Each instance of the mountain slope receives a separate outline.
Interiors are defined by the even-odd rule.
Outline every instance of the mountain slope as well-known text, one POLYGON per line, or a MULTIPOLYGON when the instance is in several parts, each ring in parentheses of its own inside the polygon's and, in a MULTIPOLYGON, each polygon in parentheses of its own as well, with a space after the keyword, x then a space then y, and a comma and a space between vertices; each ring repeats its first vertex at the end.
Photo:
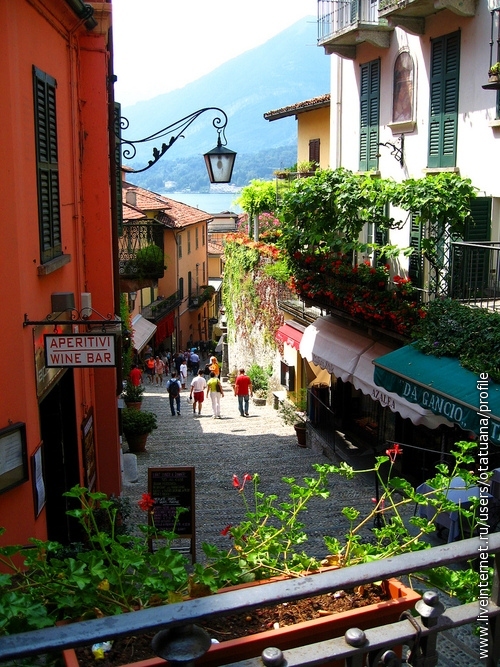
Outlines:
MULTIPOLYGON (((125 138, 136 139, 148 136, 198 109, 213 106, 222 108, 229 117, 226 133, 228 147, 238 152, 245 161, 254 154, 271 151, 287 147, 287 160, 292 147, 296 153, 297 129, 294 117, 270 123, 262 118, 265 112, 323 94, 329 90, 329 60, 316 45, 316 24, 313 17, 300 21, 262 45, 229 61, 207 75, 179 89, 122 109, 122 113, 130 122, 129 129, 123 134, 125 138)), ((217 112, 207 112, 200 116, 168 152, 168 161, 166 156, 146 174, 154 180, 177 180, 173 167, 179 160, 201 155, 217 144, 217 134, 212 124, 217 112)), ((141 146, 136 159, 129 164, 137 168, 144 166, 151 157, 153 146, 160 147, 165 138, 156 143, 141 146)), ((237 158, 233 182, 239 183, 237 158)), ((278 154, 275 167, 281 166, 278 154)), ((135 183, 140 181, 139 175, 134 177, 135 183)), ((248 165, 244 171, 248 177, 248 165)), ((256 175, 260 167, 256 164, 256 175)))

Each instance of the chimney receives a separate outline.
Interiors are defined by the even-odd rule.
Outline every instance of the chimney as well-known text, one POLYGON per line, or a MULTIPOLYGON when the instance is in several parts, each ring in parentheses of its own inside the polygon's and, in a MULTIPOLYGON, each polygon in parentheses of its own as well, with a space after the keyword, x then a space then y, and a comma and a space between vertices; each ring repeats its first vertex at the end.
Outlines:
POLYGON ((137 204, 137 199, 136 192, 132 190, 127 190, 126 193, 126 203, 127 203, 135 207, 137 204))

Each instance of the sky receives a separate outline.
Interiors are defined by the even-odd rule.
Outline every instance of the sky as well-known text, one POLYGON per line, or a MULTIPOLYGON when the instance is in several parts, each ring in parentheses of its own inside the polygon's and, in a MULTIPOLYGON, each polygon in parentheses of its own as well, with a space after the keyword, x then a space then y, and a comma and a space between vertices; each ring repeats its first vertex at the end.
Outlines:
POLYGON ((316 17, 318 0, 210 0, 113 0, 114 71, 118 78, 115 87, 115 98, 125 107, 141 100, 146 100, 181 87, 207 74, 229 60, 262 44, 306 16, 316 17))

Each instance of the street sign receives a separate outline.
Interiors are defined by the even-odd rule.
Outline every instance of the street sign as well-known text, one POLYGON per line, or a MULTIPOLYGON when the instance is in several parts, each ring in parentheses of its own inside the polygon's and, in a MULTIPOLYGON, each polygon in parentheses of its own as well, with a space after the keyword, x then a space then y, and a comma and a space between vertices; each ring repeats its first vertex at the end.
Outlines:
POLYGON ((115 358, 115 339, 114 335, 103 333, 98 334, 48 334, 44 335, 45 349, 45 367, 112 367, 116 365, 115 358))

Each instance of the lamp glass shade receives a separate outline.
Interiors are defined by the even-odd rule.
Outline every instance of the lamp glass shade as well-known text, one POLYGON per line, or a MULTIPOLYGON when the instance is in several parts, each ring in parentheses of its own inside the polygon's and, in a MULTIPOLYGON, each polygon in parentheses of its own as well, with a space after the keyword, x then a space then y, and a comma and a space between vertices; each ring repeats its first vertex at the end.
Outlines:
POLYGON ((237 153, 223 146, 219 142, 218 146, 204 154, 205 161, 209 177, 210 183, 228 183, 231 181, 234 164, 237 153))

